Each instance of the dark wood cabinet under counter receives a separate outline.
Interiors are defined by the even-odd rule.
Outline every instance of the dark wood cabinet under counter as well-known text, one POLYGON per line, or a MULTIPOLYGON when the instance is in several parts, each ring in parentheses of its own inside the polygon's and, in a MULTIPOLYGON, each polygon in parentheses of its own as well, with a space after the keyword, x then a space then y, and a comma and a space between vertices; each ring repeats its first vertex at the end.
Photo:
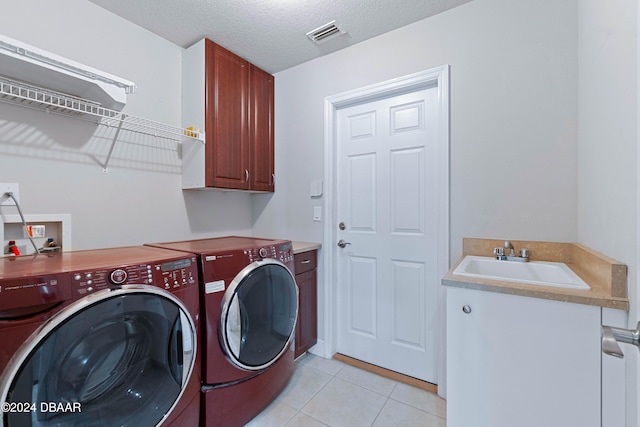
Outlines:
POLYGON ((299 290, 299 307, 295 333, 295 347, 294 356, 297 358, 308 350, 317 343, 317 250, 314 249, 294 254, 295 270, 295 277, 299 290))

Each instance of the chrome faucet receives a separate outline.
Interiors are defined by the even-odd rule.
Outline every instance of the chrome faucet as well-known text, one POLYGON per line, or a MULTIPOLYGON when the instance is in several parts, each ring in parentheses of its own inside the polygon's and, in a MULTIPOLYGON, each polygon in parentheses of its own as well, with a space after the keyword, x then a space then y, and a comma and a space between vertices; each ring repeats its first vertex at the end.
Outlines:
POLYGON ((500 260, 513 261, 518 261, 525 262, 529 261, 529 250, 525 248, 521 248, 519 255, 516 255, 514 245, 508 240, 504 242, 503 247, 498 247, 494 248, 493 253, 496 257, 496 259, 500 260))
POLYGON ((504 244, 505 253, 506 255, 506 250, 509 250, 509 255, 507 256, 515 256, 515 251, 514 247, 510 241, 505 241, 504 244))

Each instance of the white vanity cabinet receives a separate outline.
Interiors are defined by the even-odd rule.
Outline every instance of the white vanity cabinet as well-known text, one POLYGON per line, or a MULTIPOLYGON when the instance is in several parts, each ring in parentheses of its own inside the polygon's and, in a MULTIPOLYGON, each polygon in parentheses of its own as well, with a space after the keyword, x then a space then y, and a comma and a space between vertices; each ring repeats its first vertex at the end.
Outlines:
POLYGON ((447 427, 595 427, 601 425, 601 312, 600 307, 447 286, 447 427))

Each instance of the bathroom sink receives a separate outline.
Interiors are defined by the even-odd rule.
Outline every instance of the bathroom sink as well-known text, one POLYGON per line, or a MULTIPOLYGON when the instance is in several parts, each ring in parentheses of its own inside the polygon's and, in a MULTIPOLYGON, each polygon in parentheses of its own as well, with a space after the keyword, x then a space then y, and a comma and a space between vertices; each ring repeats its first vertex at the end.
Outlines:
POLYGON ((466 256, 452 274, 479 278, 548 286, 584 290, 589 290, 590 286, 588 285, 564 263, 536 261, 527 262, 498 260, 492 257, 466 256))

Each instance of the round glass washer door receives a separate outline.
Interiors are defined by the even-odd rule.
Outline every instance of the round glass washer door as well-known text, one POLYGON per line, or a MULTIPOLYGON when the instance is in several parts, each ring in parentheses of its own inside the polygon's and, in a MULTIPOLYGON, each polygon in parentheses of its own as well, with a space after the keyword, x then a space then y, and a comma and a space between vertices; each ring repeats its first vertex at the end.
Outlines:
POLYGON ((142 285, 129 285, 116 290, 104 290, 78 301, 59 313, 35 332, 17 351, 0 378, 0 396, 4 406, 0 425, 11 427, 42 426, 137 426, 155 426, 168 416, 180 397, 194 367, 196 348, 196 330, 192 320, 183 304, 171 294, 160 289, 142 285))
POLYGON ((221 319, 219 333, 223 349, 230 361, 238 367, 251 371, 261 370, 273 364, 287 349, 294 335, 298 306, 298 289, 293 275, 284 264, 274 259, 263 259, 252 263, 243 269, 233 280, 225 292, 222 302, 221 319))

